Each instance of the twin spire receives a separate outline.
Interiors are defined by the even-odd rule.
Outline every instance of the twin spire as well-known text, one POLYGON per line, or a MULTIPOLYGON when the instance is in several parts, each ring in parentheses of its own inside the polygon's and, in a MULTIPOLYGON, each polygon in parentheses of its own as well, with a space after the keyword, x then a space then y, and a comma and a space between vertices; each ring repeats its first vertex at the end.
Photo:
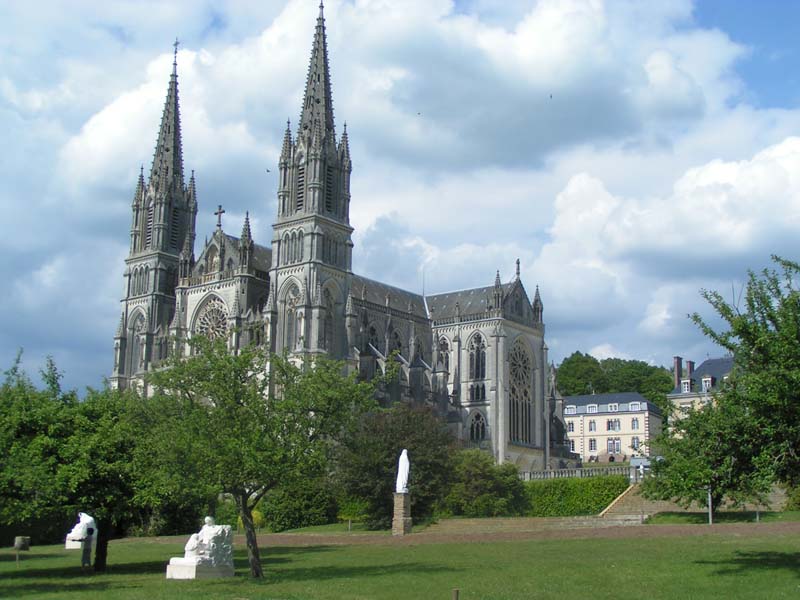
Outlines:
POLYGON ((178 190, 182 190, 184 186, 182 147, 177 74, 177 53, 179 41, 176 39, 174 46, 173 69, 171 75, 152 165, 150 175, 150 182, 160 191, 165 191, 170 187, 174 185, 178 190))
POLYGON ((334 132, 334 121, 331 86, 330 80, 323 4, 320 2, 306 85, 299 127, 298 135, 305 133, 312 133, 317 127, 323 135, 334 132))

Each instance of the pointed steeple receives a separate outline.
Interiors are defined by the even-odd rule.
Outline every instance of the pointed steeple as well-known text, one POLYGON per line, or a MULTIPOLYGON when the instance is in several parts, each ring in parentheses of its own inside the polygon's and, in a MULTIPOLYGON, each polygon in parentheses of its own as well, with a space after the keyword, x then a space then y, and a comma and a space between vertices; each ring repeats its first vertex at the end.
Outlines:
POLYGON ((287 124, 284 136, 282 148, 281 153, 281 160, 287 160, 291 157, 291 153, 293 144, 292 136, 290 128, 290 121, 291 120, 287 119, 287 124))
POLYGON ((343 134, 342 134, 339 146, 339 155, 345 168, 350 168, 350 158, 349 139, 347 131, 347 124, 345 121, 343 128, 343 134))
POLYGON ((133 203, 133 207, 142 206, 144 196, 145 182, 143 172, 143 164, 140 167, 140 172, 134 197, 133 203))
POLYGON ((533 304, 532 304, 534 320, 535 323, 542 323, 543 317, 543 305, 540 294, 538 284, 536 287, 533 304))
POLYGON ((172 73, 169 84, 159 132, 149 179, 151 184, 155 185, 157 190, 165 191, 173 182, 177 189, 182 190, 184 186, 182 147, 180 124, 177 72, 177 53, 178 41, 176 38, 172 73))
POLYGON ((252 238, 249 217, 249 211, 247 211, 245 219, 243 225, 241 236, 241 244, 247 243, 248 244, 252 242, 252 238))
POLYGON ((501 282, 500 277, 499 270, 497 270, 496 275, 495 281, 494 283, 495 287, 499 287, 501 286, 501 282))
POLYGON ((332 98, 325 28, 324 9, 322 2, 320 2, 306 85, 301 116, 299 126, 299 133, 310 132, 317 121, 323 129, 324 134, 333 133, 334 129, 334 122, 332 98))

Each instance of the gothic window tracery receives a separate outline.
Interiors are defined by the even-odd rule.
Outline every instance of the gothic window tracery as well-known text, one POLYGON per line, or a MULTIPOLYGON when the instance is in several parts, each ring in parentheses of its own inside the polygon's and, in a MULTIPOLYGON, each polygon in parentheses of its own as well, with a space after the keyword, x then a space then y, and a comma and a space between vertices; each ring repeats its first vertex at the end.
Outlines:
POLYGON ((449 373, 450 367, 450 351, 449 344, 445 337, 440 339, 439 346, 439 353, 444 367, 449 373))
POLYGON ((472 417, 470 421, 470 440, 474 442, 479 442, 485 440, 486 436, 486 421, 484 417, 480 412, 476 412, 472 417))
POLYGON ((527 444, 532 443, 532 363, 530 355, 522 343, 518 340, 512 348, 509 354, 510 380, 510 394, 509 399, 510 407, 511 437, 512 441, 527 444))
POLYGON ((292 285, 286 296, 285 305, 285 335, 286 347, 289 351, 293 351, 297 342, 297 319, 296 308, 299 301, 300 293, 299 289, 296 285, 292 285))
POLYGON ((228 314, 224 303, 218 297, 214 296, 206 302, 200 311, 196 320, 195 332, 212 340, 220 339, 226 337, 228 332, 228 314))
POLYGON ((322 346, 329 351, 334 350, 334 317, 333 319, 334 304, 329 290, 325 290, 323 297, 323 301, 325 308, 325 316, 323 324, 323 342, 322 346))
POLYGON ((469 378, 475 380, 485 379, 486 375, 486 345, 484 339, 480 334, 476 334, 472 339, 469 348, 469 378))
POLYGON ((137 372, 142 369, 144 354, 143 342, 141 338, 145 331, 145 322, 142 314, 138 313, 131 324, 128 342, 131 349, 131 363, 130 374, 137 372))

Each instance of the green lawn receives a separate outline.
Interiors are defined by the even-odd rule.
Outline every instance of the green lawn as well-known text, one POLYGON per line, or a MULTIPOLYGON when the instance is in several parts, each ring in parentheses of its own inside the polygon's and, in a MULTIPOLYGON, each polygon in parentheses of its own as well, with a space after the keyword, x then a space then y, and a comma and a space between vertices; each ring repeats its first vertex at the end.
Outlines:
POLYGON ((20 569, 16 569, 12 550, 0 550, 0 598, 145 598, 149 600, 183 598, 274 599, 397 599, 450 600, 452 588, 461 588, 461 600, 488 599, 519 600, 577 597, 600 599, 640 597, 651 599, 756 598, 797 598, 800 594, 800 540, 797 535, 760 533, 755 529, 752 535, 718 533, 693 537, 646 539, 545 539, 520 542, 488 542, 451 544, 272 547, 264 552, 266 578, 262 581, 249 580, 244 547, 236 547, 236 577, 228 580, 198 581, 166 581, 164 567, 170 556, 182 555, 182 543, 165 543, 141 538, 112 542, 109 553, 110 573, 96 576, 80 573, 78 553, 58 546, 36 547, 24 555, 20 569))
MULTIPOLYGON (((709 521, 707 512, 691 512, 687 513, 669 512, 664 512, 652 516, 647 520, 648 524, 705 524, 709 521)), ((753 511, 730 511, 717 513, 714 517, 714 523, 733 523, 756 522, 757 514, 753 511)), ((800 521, 800 511, 792 511, 778 512, 766 511, 758 513, 758 518, 761 522, 800 521)))

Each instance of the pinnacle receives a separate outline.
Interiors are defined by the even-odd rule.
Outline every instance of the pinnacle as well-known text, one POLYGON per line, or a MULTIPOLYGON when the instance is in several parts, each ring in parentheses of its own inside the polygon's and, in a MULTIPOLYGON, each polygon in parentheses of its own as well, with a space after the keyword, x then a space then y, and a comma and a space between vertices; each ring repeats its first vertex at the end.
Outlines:
POLYGON ((241 239, 242 243, 247 243, 252 241, 251 231, 249 217, 249 211, 247 211, 242 230, 241 239))

